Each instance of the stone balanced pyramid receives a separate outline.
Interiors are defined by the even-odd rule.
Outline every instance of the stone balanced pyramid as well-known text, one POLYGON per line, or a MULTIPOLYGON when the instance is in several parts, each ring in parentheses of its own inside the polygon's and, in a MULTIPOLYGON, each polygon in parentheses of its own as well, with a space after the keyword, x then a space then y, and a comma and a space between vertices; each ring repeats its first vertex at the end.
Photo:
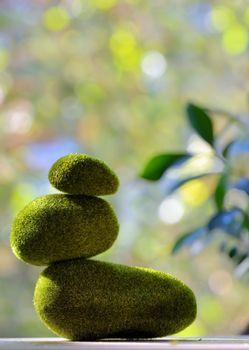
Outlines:
POLYGON ((104 338, 150 338, 164 336, 178 332, 190 324, 196 317, 196 302, 193 292, 180 281, 165 273, 145 268, 128 266, 89 259, 109 249, 117 238, 119 226, 117 218, 110 204, 98 196, 108 195, 116 192, 119 185, 118 177, 105 163, 87 155, 72 154, 61 158, 50 168, 49 179, 53 187, 65 193, 46 195, 36 199, 26 206, 17 216, 13 224, 11 235, 11 244, 14 254, 22 260, 33 265, 48 266, 41 274, 37 282, 34 294, 34 306, 41 319, 55 334, 71 340, 94 340, 104 338))

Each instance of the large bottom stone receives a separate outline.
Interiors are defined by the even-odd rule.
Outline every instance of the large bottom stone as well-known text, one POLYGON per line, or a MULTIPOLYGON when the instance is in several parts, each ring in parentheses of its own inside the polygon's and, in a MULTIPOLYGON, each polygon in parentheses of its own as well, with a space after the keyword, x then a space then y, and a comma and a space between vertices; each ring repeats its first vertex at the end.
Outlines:
POLYGON ((40 276, 37 282, 34 297, 35 308, 44 323, 57 335, 73 340, 94 340, 102 338, 150 338, 164 336, 181 331, 195 319, 196 313, 196 302, 193 292, 184 284, 170 275, 154 270, 102 262, 94 260, 77 259, 55 263, 46 268, 40 276))

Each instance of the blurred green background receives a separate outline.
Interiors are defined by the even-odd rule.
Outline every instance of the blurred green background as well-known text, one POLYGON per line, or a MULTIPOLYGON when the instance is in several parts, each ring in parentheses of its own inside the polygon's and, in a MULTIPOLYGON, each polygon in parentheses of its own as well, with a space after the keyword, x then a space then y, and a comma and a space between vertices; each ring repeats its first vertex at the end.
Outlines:
MULTIPOLYGON (((9 246, 9 233, 13 218, 24 205, 36 197, 54 191, 47 181, 47 171, 56 159, 71 152, 88 153, 104 160, 115 169, 122 181, 119 194, 110 198, 119 216, 121 227, 120 234, 114 246, 99 258, 134 265, 147 266, 174 274, 188 284, 196 293, 199 311, 197 321, 180 335, 193 336, 239 334, 248 322, 248 282, 235 277, 229 261, 219 254, 212 244, 199 255, 185 251, 175 256, 170 255, 173 243, 179 233, 190 229, 205 221, 212 210, 212 204, 205 202, 216 183, 216 178, 194 181, 184 186, 168 200, 159 186, 139 179, 138 174, 149 157, 158 152, 184 150, 198 151, 206 147, 187 125, 184 115, 185 103, 190 101, 243 114, 248 113, 249 61, 249 1, 133 0, 63 0, 59 1, 37 0, 2 0, 0 6, 0 220, 0 337, 53 336, 39 320, 33 309, 32 300, 35 283, 41 269, 19 262, 13 255, 9 246)), ((208 164, 201 159, 194 166, 206 168, 208 164)))

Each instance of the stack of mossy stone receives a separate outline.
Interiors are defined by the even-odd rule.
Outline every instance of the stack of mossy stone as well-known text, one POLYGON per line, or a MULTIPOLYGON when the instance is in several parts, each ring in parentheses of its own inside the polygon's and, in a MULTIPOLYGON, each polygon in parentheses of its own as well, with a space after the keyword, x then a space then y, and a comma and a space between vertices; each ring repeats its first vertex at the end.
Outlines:
POLYGON ((106 164, 90 156, 79 154, 72 154, 61 158, 53 165, 49 173, 49 180, 54 187, 65 193, 45 195, 28 204, 17 216, 13 224, 11 235, 11 244, 14 254, 23 261, 35 265, 49 265, 41 274, 37 282, 34 295, 34 306, 42 321, 57 335, 73 340, 94 340, 104 338, 148 338, 159 337, 175 333, 185 328, 196 318, 196 302, 193 292, 180 281, 165 273, 145 268, 128 266, 89 259, 111 247, 117 237, 119 226, 117 218, 110 204, 98 196, 108 195, 116 192, 119 185, 118 177, 106 164))

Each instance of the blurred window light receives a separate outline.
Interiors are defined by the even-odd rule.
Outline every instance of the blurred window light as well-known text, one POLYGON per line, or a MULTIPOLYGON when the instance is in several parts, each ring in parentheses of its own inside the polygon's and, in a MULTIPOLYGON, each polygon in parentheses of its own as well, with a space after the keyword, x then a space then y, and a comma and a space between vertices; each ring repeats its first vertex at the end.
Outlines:
POLYGON ((245 27, 238 24, 235 24, 227 29, 224 33, 223 35, 223 39, 222 41, 224 49, 230 54, 234 55, 243 53, 247 48, 248 42, 248 35, 247 31, 245 27))
POLYGON ((94 7, 101 10, 108 10, 115 6, 117 2, 117 0, 93 0, 92 3, 93 7, 94 7))
POLYGON ((184 202, 194 207, 199 205, 203 203, 208 199, 209 195, 209 190, 207 186, 203 181, 199 180, 194 180, 189 182, 184 185, 179 189, 180 193, 184 200, 184 202))
POLYGON ((182 204, 178 199, 174 198, 165 198, 160 205, 158 213, 160 220, 166 223, 167 224, 174 224, 180 221, 182 218, 184 214, 184 208, 182 204))
POLYGON ((142 60, 141 65, 142 70, 145 74, 151 78, 159 78, 165 73, 167 66, 167 62, 164 56, 160 53, 156 51, 151 51, 146 53, 142 60))
POLYGON ((43 19, 43 23, 46 28, 52 31, 58 31, 62 30, 68 26, 70 21, 69 16, 67 12, 63 7, 59 6, 54 6, 45 11, 43 19))
POLYGON ((210 21, 212 25, 215 29, 219 31, 223 31, 227 29, 236 22, 236 17, 232 9, 226 6, 218 5, 219 6, 214 6, 211 12, 210 13, 210 21))

